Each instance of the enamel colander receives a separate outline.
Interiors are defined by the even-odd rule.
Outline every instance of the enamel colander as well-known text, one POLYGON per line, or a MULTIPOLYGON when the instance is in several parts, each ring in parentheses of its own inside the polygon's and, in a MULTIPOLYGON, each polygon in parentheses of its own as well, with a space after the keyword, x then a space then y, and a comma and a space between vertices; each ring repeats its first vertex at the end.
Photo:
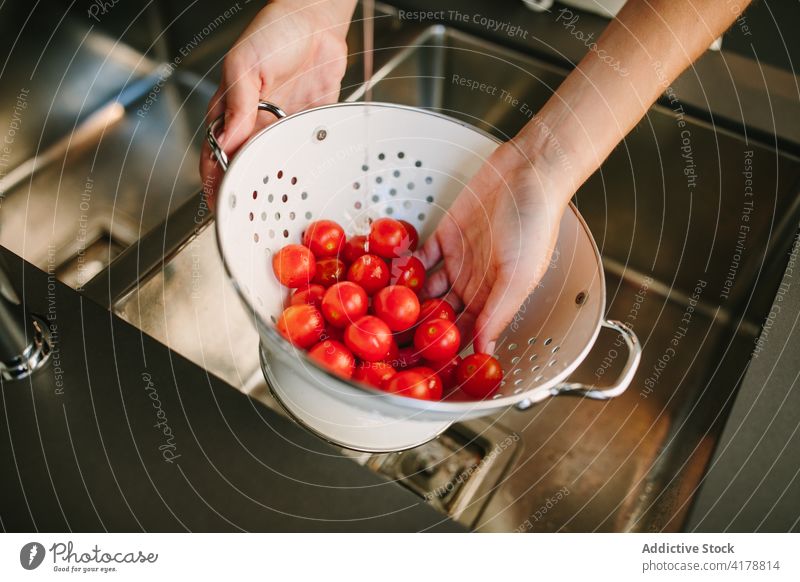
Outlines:
POLYGON ((443 401, 431 402, 391 394, 331 375, 283 339, 273 325, 285 305, 288 293, 272 275, 271 256, 286 244, 300 242, 305 228, 312 220, 325 218, 339 222, 350 235, 367 233, 371 219, 384 215, 409 221, 417 227, 423 240, 430 235, 451 203, 499 143, 490 135, 452 118, 420 109, 385 103, 344 103, 307 110, 287 117, 277 106, 262 101, 260 109, 272 112, 279 120, 258 133, 242 147, 230 163, 214 137, 223 120, 215 120, 208 129, 208 139, 225 173, 218 190, 216 229, 219 248, 227 272, 259 332, 262 368, 273 395, 296 421, 326 440, 351 449, 373 452, 399 451, 428 441, 456 421, 494 413, 512 405, 524 409, 551 396, 569 394, 604 400, 622 393, 629 385, 640 359, 640 345, 631 330, 617 322, 605 321, 605 284, 600 256, 591 234, 576 208, 571 204, 561 220, 559 236, 549 270, 497 342, 496 354, 506 374, 501 388, 489 399, 475 400, 458 391, 443 401), (615 329, 627 345, 627 357, 615 384, 599 387, 567 382, 569 376, 590 352, 602 325, 615 329))

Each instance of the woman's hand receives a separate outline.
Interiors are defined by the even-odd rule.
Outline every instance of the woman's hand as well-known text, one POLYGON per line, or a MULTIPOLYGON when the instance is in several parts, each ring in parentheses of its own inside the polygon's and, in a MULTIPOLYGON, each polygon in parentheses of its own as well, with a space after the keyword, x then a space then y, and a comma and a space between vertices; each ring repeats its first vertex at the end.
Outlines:
POLYGON ((572 192, 569 184, 562 185, 553 177, 558 176, 543 159, 531 161, 519 152, 514 142, 508 142, 496 150, 460 194, 419 252, 419 257, 428 269, 442 262, 441 269, 431 275, 425 286, 424 295, 435 297, 447 293, 446 298, 457 309, 464 308, 462 329, 473 330, 476 351, 493 353, 496 340, 547 270, 557 237, 560 220, 572 192))
MULTIPOLYGON (((269 113, 258 113, 258 100, 272 101, 289 114, 311 107, 336 102, 345 70, 347 51, 345 38, 356 0, 276 0, 260 11, 229 52, 224 61, 221 85, 209 104, 207 123, 224 113, 224 127, 218 139, 224 151, 230 156, 258 129, 274 120, 269 113)), ((200 170, 206 195, 211 205, 221 172, 206 143, 201 156, 200 170)))

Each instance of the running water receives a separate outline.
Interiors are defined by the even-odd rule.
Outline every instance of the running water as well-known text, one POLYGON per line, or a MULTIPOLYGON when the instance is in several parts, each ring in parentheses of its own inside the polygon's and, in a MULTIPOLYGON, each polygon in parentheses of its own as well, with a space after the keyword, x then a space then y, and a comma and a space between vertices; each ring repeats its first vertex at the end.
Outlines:
POLYGON ((364 159, 362 167, 364 173, 363 177, 362 200, 362 214, 364 218, 361 225, 364 233, 369 231, 369 209, 372 191, 372 180, 370 176, 370 166, 371 162, 370 151, 370 122, 369 118, 370 110, 369 104, 372 100, 373 55, 374 43, 374 0, 363 0, 362 4, 363 52, 363 72, 365 89, 363 99, 368 104, 364 108, 364 159))

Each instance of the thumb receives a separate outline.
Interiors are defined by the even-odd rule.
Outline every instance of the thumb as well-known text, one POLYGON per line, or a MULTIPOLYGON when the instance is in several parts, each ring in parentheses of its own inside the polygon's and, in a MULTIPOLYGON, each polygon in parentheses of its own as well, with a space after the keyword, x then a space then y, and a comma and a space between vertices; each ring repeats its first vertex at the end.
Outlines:
POLYGON ((260 91, 260 83, 255 76, 247 72, 238 75, 226 73, 223 83, 226 87, 225 98, 225 115, 224 128, 219 142, 229 157, 251 136, 256 124, 260 91))
POLYGON ((526 300, 529 294, 529 282, 511 277, 503 277, 497 279, 493 285, 486 301, 475 322, 474 333, 474 343, 475 351, 490 354, 494 353, 497 339, 503 331, 514 319, 520 307, 526 300))

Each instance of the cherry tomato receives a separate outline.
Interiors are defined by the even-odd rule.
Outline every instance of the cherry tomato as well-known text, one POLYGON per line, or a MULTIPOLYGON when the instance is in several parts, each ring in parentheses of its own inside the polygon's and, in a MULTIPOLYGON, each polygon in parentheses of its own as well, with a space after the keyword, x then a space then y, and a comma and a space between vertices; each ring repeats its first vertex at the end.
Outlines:
POLYGON ((399 370, 414 368, 420 363, 422 357, 416 349, 412 346, 409 347, 399 348, 395 359, 391 361, 394 367, 399 370))
POLYGON ((393 376, 398 372, 387 362, 361 362, 357 367, 353 376, 353 379, 369 384, 375 387, 380 388, 393 376))
POLYGON ((343 328, 364 316, 368 308, 368 297, 362 288, 354 283, 345 281, 332 286, 326 291, 322 301, 322 312, 328 322, 335 327, 343 328))
POLYGON ((419 321, 422 323, 436 319, 442 319, 453 322, 456 322, 456 315, 452 306, 446 301, 442 299, 429 299, 421 303, 419 321))
POLYGON ((412 344, 414 336, 415 331, 414 327, 395 333, 394 336, 396 342, 399 347, 404 347, 412 344))
POLYGON ((278 280, 285 286, 291 288, 297 288, 307 286, 314 276, 317 270, 316 262, 314 256, 308 248, 302 245, 294 244, 290 244, 279 250, 273 257, 272 264, 274 273, 278 280))
POLYGON ((291 343, 299 348, 305 349, 318 342, 324 330, 324 321, 321 313, 312 305, 292 305, 286 308, 278 319, 276 326, 278 332, 291 343))
POLYGON ((403 331, 411 327, 416 323, 420 311, 419 301, 415 293, 407 287, 395 285, 382 288, 373 298, 373 310, 376 315, 385 321, 392 331, 403 331))
POLYGON ((414 345, 423 357, 429 360, 446 360, 454 357, 460 349, 460 334, 453 322, 441 319, 434 319, 417 327, 414 338, 414 345))
POLYGON ((410 223, 404 220, 398 220, 403 226, 406 231, 409 241, 408 245, 410 251, 414 251, 418 248, 419 240, 419 234, 416 228, 410 223))
POLYGON ((435 371, 428 367, 420 366, 412 369, 412 371, 423 374, 426 378, 431 396, 436 399, 441 399, 443 392, 443 382, 435 371))
POLYGON ((342 253, 343 259, 348 263, 352 263, 361 256, 367 253, 368 240, 366 235, 356 235, 347 240, 344 246, 342 253))
POLYGON ((391 284, 396 285, 402 285, 412 289, 415 293, 419 293, 426 279, 425 267, 419 259, 411 255, 407 255, 393 260, 391 268, 391 284))
POLYGON ((503 379, 503 371, 499 362, 493 357, 487 354, 475 353, 464 358, 456 370, 456 381, 464 392, 476 398, 486 398, 496 391, 503 379))
POLYGON ((316 273, 313 278, 312 282, 327 288, 336 283, 345 279, 346 267, 342 260, 335 258, 325 258, 317 261, 316 273))
POLYGON ((382 360, 386 357, 390 350, 392 341, 392 335, 387 325, 376 316, 366 315, 347 327, 345 331, 345 344, 356 356, 365 361, 374 362, 382 360))
POLYGON ((311 305, 319 309, 321 308, 322 297, 324 296, 325 290, 323 286, 316 284, 312 284, 304 289, 297 289, 293 294, 290 301, 290 305, 299 305, 306 304, 311 305))
POLYGON ((435 371, 441 380, 445 391, 457 386, 456 369, 463 359, 457 355, 450 360, 440 361, 426 361, 426 364, 435 371))
POLYGON ((383 259, 375 255, 365 254, 355 260, 350 266, 347 272, 347 280, 353 282, 362 286, 368 295, 372 295, 387 285, 390 277, 389 269, 383 259))
POLYGON ((309 350, 308 354, 310 358, 326 369, 336 374, 349 379, 353 374, 355 366, 355 359, 353 355, 344 345, 337 341, 333 340, 326 340, 317 344, 309 350))
POLYGON ((333 221, 329 220, 320 220, 311 223, 307 228, 303 237, 303 244, 307 246, 318 259, 337 256, 344 246, 346 239, 344 231, 340 225, 333 221))
POLYGON ((401 223, 396 220, 389 218, 381 218, 376 220, 372 223, 370 232, 368 238, 369 252, 384 258, 395 258, 405 254, 410 254, 408 247, 409 243, 409 239, 405 229, 401 223))
POLYGON ((438 400, 441 396, 441 386, 438 394, 431 389, 431 384, 429 380, 429 376, 416 370, 407 370, 399 372, 390 378, 384 386, 384 390, 399 395, 426 400, 438 400))

